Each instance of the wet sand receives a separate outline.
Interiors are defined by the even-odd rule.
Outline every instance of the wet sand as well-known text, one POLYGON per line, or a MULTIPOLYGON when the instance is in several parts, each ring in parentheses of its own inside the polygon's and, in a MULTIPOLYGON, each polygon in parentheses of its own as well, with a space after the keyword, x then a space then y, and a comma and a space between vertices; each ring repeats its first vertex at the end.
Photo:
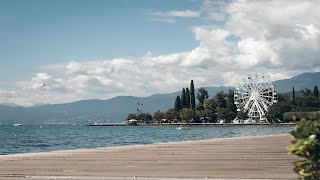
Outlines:
POLYGON ((41 153, 34 153, 0 156, 0 179, 58 179, 166 179, 178 179, 182 178, 195 179, 287 179, 296 179, 297 175, 292 171, 293 167, 290 162, 296 159, 296 157, 287 153, 287 147, 292 139, 290 135, 287 134, 283 135, 276 135, 249 137, 226 138, 196 141, 165 143, 149 145, 144 145, 113 147, 90 149, 69 150, 41 153))

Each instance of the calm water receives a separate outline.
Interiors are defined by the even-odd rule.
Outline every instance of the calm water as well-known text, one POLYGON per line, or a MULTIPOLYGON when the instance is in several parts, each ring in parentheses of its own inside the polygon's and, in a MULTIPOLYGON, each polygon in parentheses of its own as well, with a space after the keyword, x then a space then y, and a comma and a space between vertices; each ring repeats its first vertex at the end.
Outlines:
POLYGON ((199 140, 226 137, 251 136, 271 134, 280 134, 290 132, 295 127, 255 126, 241 126, 219 127, 200 127, 192 126, 190 130, 177 131, 174 126, 141 127, 137 126, 108 127, 104 126, 100 127, 94 127, 75 125, 44 125, 41 129, 39 125, 25 125, 18 127, 6 126, 2 125, 0 128, 0 154, 10 154, 34 152, 39 152, 70 149, 85 148, 90 148, 106 146, 119 146, 141 144, 150 144, 164 142, 195 140, 199 140))

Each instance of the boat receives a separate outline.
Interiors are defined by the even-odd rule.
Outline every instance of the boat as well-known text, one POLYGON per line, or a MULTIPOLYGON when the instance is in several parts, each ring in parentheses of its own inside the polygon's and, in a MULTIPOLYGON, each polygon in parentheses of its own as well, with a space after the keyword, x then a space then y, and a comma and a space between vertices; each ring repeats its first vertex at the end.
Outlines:
POLYGON ((138 121, 135 119, 129 119, 131 120, 127 120, 125 123, 125 125, 130 126, 137 126, 138 125, 138 121))
POLYGON ((15 124, 12 126, 17 127, 18 126, 22 126, 22 124, 15 124))
POLYGON ((181 125, 178 127, 176 127, 176 130, 190 130, 190 127, 188 126, 181 126, 181 125))

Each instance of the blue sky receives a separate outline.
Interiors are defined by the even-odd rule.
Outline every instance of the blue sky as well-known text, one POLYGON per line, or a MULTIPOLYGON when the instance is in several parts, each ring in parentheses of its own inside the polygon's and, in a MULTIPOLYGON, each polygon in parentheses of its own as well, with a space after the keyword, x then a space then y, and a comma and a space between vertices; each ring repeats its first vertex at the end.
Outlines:
POLYGON ((109 99, 116 96, 146 96, 158 93, 166 93, 180 91, 182 87, 187 87, 193 78, 196 87, 221 86, 237 86, 241 78, 249 73, 256 72, 269 74, 273 80, 288 78, 306 72, 320 72, 320 1, 281 0, 263 0, 255 1, 233 0, 112 0, 0 0, 0 103, 13 103, 25 106, 41 103, 63 103, 86 99, 109 99), (42 85, 46 84, 45 90, 42 85))
POLYGON ((153 11, 164 11, 172 9, 182 10, 189 9, 199 9, 201 1, 168 1, 152 0, 138 1, 122 0, 112 1, 96 0, 92 1, 86 0, 57 0, 53 1, 45 0, 30 0, 26 1, 16 0, 1 0, 0 13, 0 66, 5 68, 1 68, 0 75, 0 81, 11 81, 22 80, 27 77, 30 79, 35 75, 41 65, 72 61, 72 60, 83 61, 101 59, 108 59, 116 57, 140 57, 150 51, 154 54, 166 54, 174 52, 189 50, 196 47, 197 43, 193 36, 191 27, 200 23, 199 20, 191 19, 183 20, 176 23, 160 23, 152 20, 149 13, 153 11))

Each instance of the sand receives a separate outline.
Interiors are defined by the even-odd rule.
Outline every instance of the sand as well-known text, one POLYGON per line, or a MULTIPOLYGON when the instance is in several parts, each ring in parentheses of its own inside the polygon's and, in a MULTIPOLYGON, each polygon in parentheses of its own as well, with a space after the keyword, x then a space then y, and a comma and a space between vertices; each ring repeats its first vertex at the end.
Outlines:
POLYGON ((290 162, 296 159, 296 157, 287 153, 287 147, 292 139, 291 135, 285 134, 283 135, 274 135, 250 137, 226 138, 197 141, 165 143, 160 144, 114 147, 110 147, 91 149, 84 149, 60 151, 41 153, 32 153, 0 156, 0 179, 22 179, 26 178, 35 179, 207 179, 296 179, 297 175, 293 171, 293 167, 290 162))

